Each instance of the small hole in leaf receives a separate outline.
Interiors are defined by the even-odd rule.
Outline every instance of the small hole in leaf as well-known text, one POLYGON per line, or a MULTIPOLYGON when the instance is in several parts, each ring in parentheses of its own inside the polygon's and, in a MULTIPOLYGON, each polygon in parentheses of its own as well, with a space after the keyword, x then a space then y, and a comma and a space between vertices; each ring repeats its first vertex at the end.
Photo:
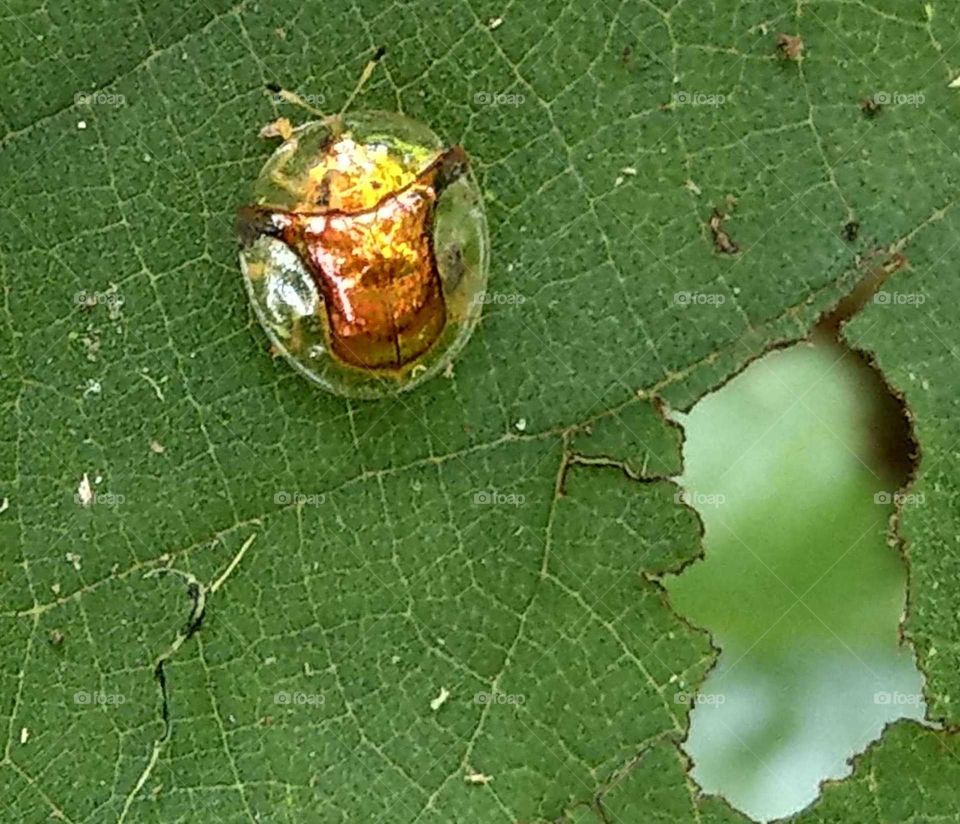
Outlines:
MULTIPOLYGON (((675 610, 710 632, 722 653, 695 700, 686 748, 694 763, 692 775, 705 792, 723 795, 738 809, 761 821, 791 814, 815 800, 821 780, 849 775, 847 759, 879 736, 885 723, 901 717, 923 718, 922 681, 910 647, 900 642, 899 624, 906 602, 906 565, 889 533, 896 495, 909 484, 916 452, 904 407, 868 360, 838 343, 829 316, 810 341, 768 354, 678 418, 685 430, 684 474, 678 479, 703 522, 705 558, 665 581, 675 610)), ((905 498, 904 506, 923 505, 905 498)))

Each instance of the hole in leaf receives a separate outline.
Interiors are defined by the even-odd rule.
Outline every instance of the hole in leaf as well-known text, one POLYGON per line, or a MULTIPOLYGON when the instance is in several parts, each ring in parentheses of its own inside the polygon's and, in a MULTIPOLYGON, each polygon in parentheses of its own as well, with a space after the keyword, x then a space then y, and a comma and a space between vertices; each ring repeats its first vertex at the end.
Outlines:
MULTIPOLYGON (((899 625, 906 603, 906 567, 889 527, 897 492, 908 485, 916 454, 904 406, 864 357, 839 344, 829 316, 809 342, 769 353, 678 419, 685 429, 684 472, 678 480, 703 521, 705 558, 664 582, 677 612, 710 631, 722 654, 696 696, 685 748, 694 763, 692 775, 705 792, 723 795, 737 808, 760 821, 792 814, 817 798, 820 781, 850 774, 849 758, 879 736, 885 723, 901 717, 923 718, 922 681, 910 647, 900 642, 899 625)), ((923 505, 904 496, 902 506, 923 505)))

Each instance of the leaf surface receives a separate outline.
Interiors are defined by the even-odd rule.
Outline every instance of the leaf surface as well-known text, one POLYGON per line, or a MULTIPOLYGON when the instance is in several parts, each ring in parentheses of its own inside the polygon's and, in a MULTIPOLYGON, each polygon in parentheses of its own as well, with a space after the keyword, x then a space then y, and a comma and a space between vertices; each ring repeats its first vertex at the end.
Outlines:
MULTIPOLYGON (((672 613, 655 579, 700 553, 697 518, 675 498, 680 445, 656 398, 683 409, 768 347, 801 337, 881 256, 899 248, 910 263, 888 282, 887 293, 924 295, 924 301, 873 303, 846 330, 852 343, 869 351, 911 408, 923 453, 915 488, 926 504, 904 510, 899 524, 912 570, 907 629, 925 673, 932 718, 956 724, 958 607, 955 243, 959 235, 954 44, 960 13, 948 3, 810 2, 775 12, 768 3, 563 2, 526 3, 202 3, 190 7, 69 0, 54 6, 15 2, 1 14, 0 204, 0 500, 0 730, 0 797, 10 822, 308 821, 742 821, 718 800, 699 797, 679 750, 690 709, 675 694, 695 687, 716 656, 707 636, 672 613), (260 126, 284 113, 263 91, 273 81, 339 109, 378 45, 389 54, 354 106, 403 111, 468 149, 486 198, 493 239, 491 291, 523 299, 492 303, 453 375, 393 400, 360 404, 320 394, 269 354, 240 284, 231 215, 271 149, 256 137, 260 126), (802 36, 803 60, 786 60, 776 46, 780 31, 802 36), (89 507, 76 499, 85 475, 95 499, 89 507), (890 100, 869 117, 863 99, 890 100), (735 254, 710 225, 714 212, 735 254)), ((891 729, 803 818, 826 821, 955 820, 956 735, 904 724, 891 729)))

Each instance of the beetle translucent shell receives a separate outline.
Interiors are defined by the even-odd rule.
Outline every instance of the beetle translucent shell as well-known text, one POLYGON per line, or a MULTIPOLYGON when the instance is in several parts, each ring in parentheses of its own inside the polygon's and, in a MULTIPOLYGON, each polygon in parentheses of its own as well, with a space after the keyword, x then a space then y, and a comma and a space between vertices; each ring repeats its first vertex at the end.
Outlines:
POLYGON ((401 115, 382 112, 355 112, 338 120, 313 121, 300 127, 272 154, 254 185, 254 202, 238 213, 242 269, 252 304, 276 351, 286 357, 296 369, 328 391, 348 397, 375 398, 409 390, 447 367, 465 345, 480 317, 488 269, 488 233, 481 195, 469 169, 467 156, 460 146, 449 148, 428 127, 401 115))

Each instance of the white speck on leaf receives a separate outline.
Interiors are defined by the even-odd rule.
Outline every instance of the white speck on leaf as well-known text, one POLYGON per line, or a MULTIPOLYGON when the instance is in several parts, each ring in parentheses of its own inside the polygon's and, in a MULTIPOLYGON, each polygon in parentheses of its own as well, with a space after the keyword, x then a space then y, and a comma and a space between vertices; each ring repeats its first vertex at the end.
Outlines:
POLYGON ((23 727, 20 732, 20 740, 19 738, 21 744, 25 744, 29 741, 30 732, 27 727, 23 727))
POLYGON ((4 497, 0 503, 0 514, 6 511, 9 507, 9 502, 8 498, 4 497))
POLYGON ((99 338, 94 335, 89 336, 84 336, 81 340, 86 353, 87 360, 91 362, 95 362, 101 345, 99 338))
POLYGON ((527 426, 527 422, 525 418, 521 418, 514 424, 516 431, 522 432, 526 430, 527 426))
POLYGON ((83 506, 88 507, 92 504, 94 497, 92 486, 87 473, 84 473, 79 484, 76 495, 76 501, 83 506))
POLYGON ((165 451, 165 447, 156 440, 151 440, 149 444, 150 449, 153 453, 158 454, 163 454, 165 451))
POLYGON ((74 570, 79 572, 81 568, 82 560, 81 556, 77 554, 72 552, 65 553, 65 558, 68 562, 72 564, 74 570))
POLYGON ((476 771, 470 770, 465 774, 465 782, 476 785, 485 785, 489 783, 493 780, 493 776, 476 771))
POLYGON ((112 321, 116 321, 120 319, 124 302, 118 292, 118 288, 116 284, 112 284, 106 293, 110 298, 107 303, 108 316, 112 321))
POLYGON ((435 712, 449 699, 450 694, 446 687, 441 686, 439 694, 435 698, 430 701, 430 709, 435 712))
POLYGON ((82 120, 77 123, 77 129, 80 130, 84 130, 88 127, 86 121, 82 120))
POLYGON ((491 31, 495 30, 501 26, 504 21, 502 17, 491 18, 488 22, 488 26, 491 31))

